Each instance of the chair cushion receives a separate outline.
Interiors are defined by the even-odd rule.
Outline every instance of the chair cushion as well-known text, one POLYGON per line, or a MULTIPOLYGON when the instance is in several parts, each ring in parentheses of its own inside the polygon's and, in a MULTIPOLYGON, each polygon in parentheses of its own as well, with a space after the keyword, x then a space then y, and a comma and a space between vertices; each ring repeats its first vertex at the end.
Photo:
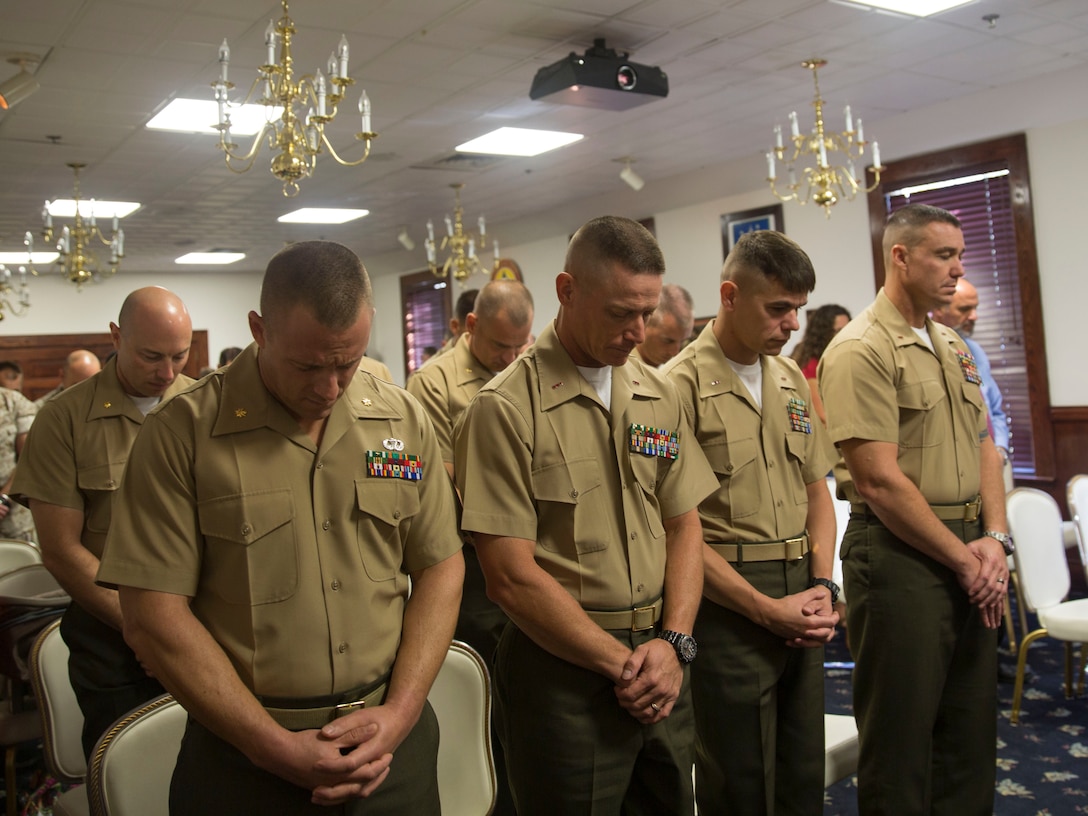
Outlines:
POLYGON ((1076 642, 1088 642, 1088 598, 1065 602, 1045 609, 1037 609, 1040 625, 1047 629, 1049 636, 1060 640, 1076 642))

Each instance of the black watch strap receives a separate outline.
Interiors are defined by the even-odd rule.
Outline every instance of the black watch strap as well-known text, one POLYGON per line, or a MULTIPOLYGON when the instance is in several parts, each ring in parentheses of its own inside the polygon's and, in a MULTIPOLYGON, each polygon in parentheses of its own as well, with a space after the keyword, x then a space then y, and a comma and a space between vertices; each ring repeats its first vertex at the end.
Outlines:
POLYGON ((836 603, 840 595, 841 591, 840 587, 832 580, 825 578, 813 578, 810 582, 810 588, 814 587, 818 585, 827 588, 831 594, 832 603, 836 603))

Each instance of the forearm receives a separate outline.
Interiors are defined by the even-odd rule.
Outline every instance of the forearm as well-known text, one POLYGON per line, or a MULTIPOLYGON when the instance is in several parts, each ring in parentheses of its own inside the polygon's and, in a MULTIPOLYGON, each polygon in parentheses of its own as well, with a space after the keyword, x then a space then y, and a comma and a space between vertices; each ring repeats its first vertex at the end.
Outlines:
POLYGON ((665 520, 666 540, 666 563, 663 598, 662 628, 685 633, 692 632, 703 592, 704 573, 702 551, 704 546, 701 526, 697 510, 693 508, 684 514, 665 520))
POLYGON ((540 647, 563 660, 603 675, 614 682, 618 681, 630 651, 591 620, 575 599, 551 576, 536 564, 532 556, 535 543, 527 540, 481 534, 477 532, 474 536, 481 566, 485 574, 488 596, 500 606, 517 626, 540 647))
POLYGON ((401 640, 384 706, 398 712, 405 727, 397 745, 417 721, 433 682, 444 661, 454 632, 464 579, 464 558, 459 551, 443 561, 412 574, 412 592, 405 609, 401 640))

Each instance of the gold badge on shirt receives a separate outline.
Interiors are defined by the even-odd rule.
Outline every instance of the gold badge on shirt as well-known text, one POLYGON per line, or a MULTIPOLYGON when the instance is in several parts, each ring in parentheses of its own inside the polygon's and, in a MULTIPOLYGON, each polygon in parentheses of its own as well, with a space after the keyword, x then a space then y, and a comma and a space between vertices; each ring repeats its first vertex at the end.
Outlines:
POLYGON ((805 401, 796 397, 791 397, 787 403, 787 412, 791 430, 808 434, 812 434, 812 425, 805 401))
POLYGON ((646 455, 675 460, 678 456, 679 446, 677 433, 668 430, 655 428, 639 424, 632 424, 629 429, 629 446, 631 451, 646 455))

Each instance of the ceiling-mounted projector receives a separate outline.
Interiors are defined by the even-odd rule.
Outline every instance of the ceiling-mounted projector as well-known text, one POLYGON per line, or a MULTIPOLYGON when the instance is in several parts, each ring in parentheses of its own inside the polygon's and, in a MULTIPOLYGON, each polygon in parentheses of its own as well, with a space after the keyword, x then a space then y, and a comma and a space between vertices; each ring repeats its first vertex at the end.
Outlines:
POLYGON ((538 71, 532 83, 530 98, 549 102, 615 110, 623 110, 668 96, 668 77, 659 67, 642 65, 629 61, 627 53, 619 54, 613 49, 605 47, 605 39, 594 39, 594 45, 581 55, 571 52, 568 57, 538 71))

